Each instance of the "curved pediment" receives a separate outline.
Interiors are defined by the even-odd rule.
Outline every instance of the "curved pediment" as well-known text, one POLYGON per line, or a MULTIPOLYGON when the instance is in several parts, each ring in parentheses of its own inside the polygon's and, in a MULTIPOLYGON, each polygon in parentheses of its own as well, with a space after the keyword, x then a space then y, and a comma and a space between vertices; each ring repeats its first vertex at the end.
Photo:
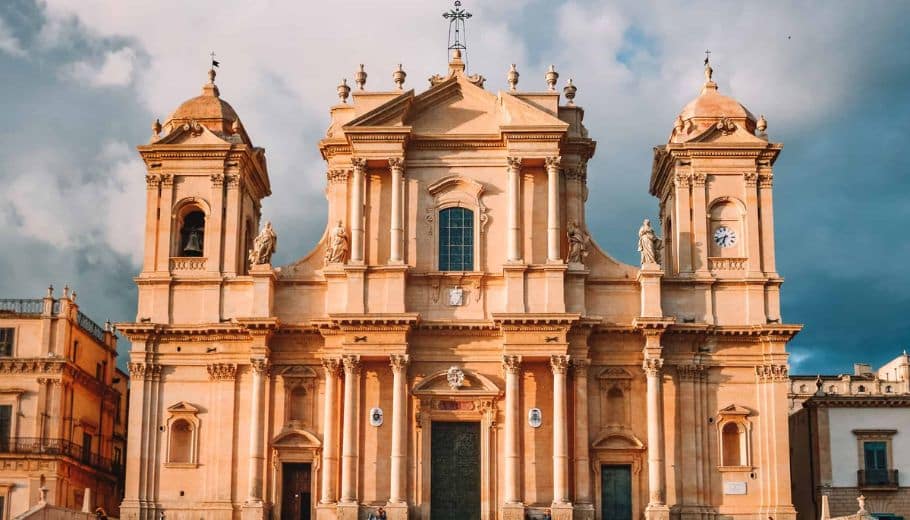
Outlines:
POLYGON ((286 429, 274 437, 271 444, 273 448, 321 448, 322 443, 318 437, 313 433, 307 430, 301 429, 286 429))
POLYGON ((484 190, 484 185, 473 179, 459 175, 452 175, 443 178, 433 183, 427 188, 429 193, 434 197, 442 193, 454 190, 464 191, 472 195, 475 199, 479 199, 484 190))
POLYGON ((603 431, 595 440, 592 444, 592 449, 599 450, 644 450, 645 446, 643 442, 629 430, 625 428, 612 428, 603 431))
POLYGON ((461 369, 463 376, 460 386, 453 386, 449 381, 449 370, 441 371, 422 380, 413 388, 412 392, 415 396, 440 395, 491 396, 497 396, 501 393, 501 389, 487 377, 472 371, 461 369))

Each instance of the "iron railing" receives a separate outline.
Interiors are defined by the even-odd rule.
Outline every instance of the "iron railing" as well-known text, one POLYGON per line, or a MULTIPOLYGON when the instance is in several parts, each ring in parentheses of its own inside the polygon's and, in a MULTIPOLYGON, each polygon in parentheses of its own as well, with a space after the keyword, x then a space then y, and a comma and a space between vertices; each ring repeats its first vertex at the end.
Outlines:
POLYGON ((78 326, 101 343, 104 343, 104 329, 79 310, 77 313, 77 322, 78 326))
POLYGON ((898 470, 882 469, 872 469, 868 470, 858 470, 858 482, 860 487, 871 488, 869 487, 886 488, 897 488, 899 485, 898 470))
POLYGON ((43 313, 44 304, 42 299, 0 299, 0 312, 4 312, 27 315, 39 315, 43 313))
POLYGON ((0 438, 0 454, 46 455, 55 456, 64 456, 92 467, 110 473, 119 474, 122 470, 122 463, 118 463, 91 451, 79 445, 64 439, 18 437, 6 439, 0 438))

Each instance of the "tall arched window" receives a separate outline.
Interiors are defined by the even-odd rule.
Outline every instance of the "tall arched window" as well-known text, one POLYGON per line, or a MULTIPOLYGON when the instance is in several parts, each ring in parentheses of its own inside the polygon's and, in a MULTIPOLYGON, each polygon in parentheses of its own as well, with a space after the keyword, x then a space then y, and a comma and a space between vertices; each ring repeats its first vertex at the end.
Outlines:
POLYGON ((439 213, 439 271, 474 271, 474 214, 471 210, 459 207, 442 209, 439 213))
POLYGON ((186 419, 178 419, 172 423, 170 435, 170 446, 168 463, 192 463, 192 457, 193 426, 186 419))

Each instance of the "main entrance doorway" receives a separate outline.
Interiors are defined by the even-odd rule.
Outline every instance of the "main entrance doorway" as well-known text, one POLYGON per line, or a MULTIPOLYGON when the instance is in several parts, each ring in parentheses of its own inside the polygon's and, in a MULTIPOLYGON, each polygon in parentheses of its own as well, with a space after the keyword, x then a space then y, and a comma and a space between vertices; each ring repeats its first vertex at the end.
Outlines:
POLYGON ((613 520, 632 520, 631 485, 631 467, 624 465, 601 465, 601 518, 613 520))
POLYGON ((281 520, 311 520, 311 465, 307 463, 283 463, 282 468, 282 495, 281 520))
POLYGON ((431 422, 431 464, 430 517, 434 520, 481 520, 480 440, 480 422, 431 422))

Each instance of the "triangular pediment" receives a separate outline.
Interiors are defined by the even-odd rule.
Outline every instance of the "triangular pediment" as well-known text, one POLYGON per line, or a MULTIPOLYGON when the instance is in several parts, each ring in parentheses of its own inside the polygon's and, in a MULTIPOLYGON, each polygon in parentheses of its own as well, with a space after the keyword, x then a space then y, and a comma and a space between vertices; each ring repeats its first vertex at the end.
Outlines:
POLYGON ((752 414, 751 410, 742 406, 734 404, 730 405, 718 411, 718 417, 741 416, 745 417, 752 414))
POLYGON ((454 76, 440 82, 416 96, 411 90, 359 116, 344 126, 346 131, 365 131, 371 128, 408 127, 413 134, 424 135, 499 136, 504 129, 512 131, 549 129, 547 130, 565 131, 569 125, 555 116, 508 93, 493 94, 474 84, 464 76, 454 76))
POLYGON ((168 407, 168 411, 172 413, 182 412, 185 413, 196 413, 200 410, 193 405, 185 401, 181 401, 177 403, 168 407))

